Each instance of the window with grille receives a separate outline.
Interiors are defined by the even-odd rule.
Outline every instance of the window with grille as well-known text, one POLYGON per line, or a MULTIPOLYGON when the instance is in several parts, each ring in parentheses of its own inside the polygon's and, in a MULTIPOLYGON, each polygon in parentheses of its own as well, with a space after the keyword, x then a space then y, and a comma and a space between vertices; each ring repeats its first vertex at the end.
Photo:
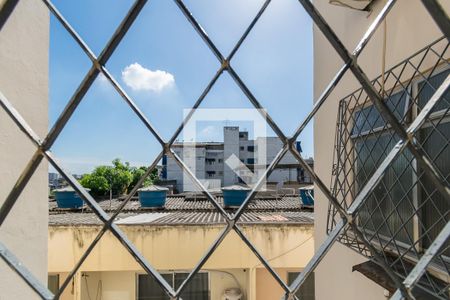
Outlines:
MULTIPOLYGON (((450 183, 450 119, 449 115, 450 103, 450 93, 448 90, 443 99, 432 111, 431 118, 427 121, 419 132, 419 140, 422 146, 429 156, 435 163, 439 171, 450 183)), ((421 211, 420 218, 421 226, 418 226, 418 230, 423 231, 430 229, 427 234, 417 234, 424 237, 421 241, 423 249, 428 248, 448 221, 450 217, 449 215, 450 205, 439 193, 435 193, 433 183, 425 176, 420 179, 420 183, 418 187, 418 205, 421 211)), ((419 92, 417 110, 420 111, 430 99, 433 93, 450 73, 450 68, 440 73, 429 78, 428 82, 421 81, 417 86, 419 92)), ((449 242, 447 243, 445 255, 450 258, 450 253, 449 242)))
MULTIPOLYGON (((439 194, 434 192, 434 187, 427 176, 422 176, 418 180, 417 173, 424 173, 417 169, 417 164, 410 152, 405 152, 403 156, 396 160, 378 186, 367 200, 365 207, 360 214, 360 224, 364 229, 378 234, 385 239, 390 236, 394 236, 398 241, 407 244, 418 244, 417 248, 426 249, 436 237, 448 221, 449 205, 439 194), (411 217, 417 209, 421 211, 416 221, 411 217), (426 235, 420 233, 427 228, 432 228, 426 235), (414 239, 421 235, 420 242, 414 239), (390 214, 394 209, 397 213, 390 214)), ((354 145, 356 193, 364 186, 377 165, 387 154, 398 141, 398 138, 394 135, 372 104, 359 110, 354 113, 354 126, 352 132, 352 138, 354 145)), ((446 175, 450 174, 450 148, 448 144, 450 137, 450 120, 448 116, 444 117, 438 124, 434 124, 447 113, 449 108, 450 98, 448 92, 441 103, 435 107, 430 118, 419 131, 419 140, 424 149, 437 164, 441 173, 446 175)), ((409 104, 408 93, 400 90, 385 100, 400 122, 407 123, 409 113, 419 112, 430 99, 434 91, 450 73, 449 68, 439 73, 430 77, 427 82, 419 79, 412 84, 411 96, 419 101, 409 104)))
POLYGON ((48 277, 48 283, 47 285, 49 290, 54 294, 58 292, 59 288, 59 274, 49 274, 48 277))
MULTIPOLYGON (((395 161, 390 170, 391 174, 384 176, 381 183, 368 199, 364 208, 360 213, 360 224, 366 230, 373 232, 378 230, 379 235, 390 236, 390 232, 400 232, 396 237, 399 241, 407 243, 408 239, 407 235, 413 235, 413 230, 412 219, 406 225, 402 223, 401 214, 405 219, 412 213, 413 209, 407 201, 402 201, 403 198, 408 197, 412 200, 410 191, 406 197, 403 193, 401 186, 410 187, 412 183, 412 173, 410 169, 408 172, 408 159, 399 159, 395 161), (395 207, 401 213, 398 215, 394 215, 385 221, 384 215, 391 211, 395 207), (385 187, 392 187, 387 193, 385 187), (400 177, 395 175, 404 172, 400 177), (400 185, 396 183, 400 180, 400 185)), ((365 185, 381 160, 385 158, 387 154, 398 141, 396 137, 389 128, 386 127, 386 123, 373 105, 370 105, 361 109, 354 113, 355 123, 352 132, 352 140, 354 145, 355 169, 355 193, 359 192, 360 188, 365 185)), ((405 116, 407 108, 406 94, 400 91, 394 94, 386 99, 388 106, 394 113, 399 120, 403 120, 405 116)))
MULTIPOLYGON (((450 203, 443 193, 439 192, 432 175, 424 169, 429 164, 436 165, 436 172, 446 186, 450 181, 450 93, 446 90, 431 109, 424 110, 438 89, 450 75, 449 44, 445 39, 439 39, 387 71, 371 82, 383 96, 383 101, 395 120, 405 128, 415 125, 418 117, 428 111, 428 115, 416 129, 413 140, 422 153, 422 158, 428 162, 418 161, 418 156, 407 148, 400 152, 395 156, 390 156, 401 147, 401 138, 397 131, 369 98, 364 89, 359 89, 340 101, 337 126, 332 189, 335 196, 345 207, 351 207, 361 193, 366 193, 367 198, 360 206, 356 223, 359 233, 354 230, 343 235, 340 240, 349 247, 370 257, 375 249, 380 250, 387 263, 395 273, 406 276, 429 248, 449 221, 450 203), (373 177, 386 160, 390 160, 375 182, 373 177), (367 185, 373 186, 370 190, 366 189, 367 185)), ((443 294, 448 285, 449 242, 447 240, 439 253, 427 269, 430 273, 423 277, 417 286, 430 295, 443 294)), ((333 228, 333 218, 330 218, 329 230, 333 228)), ((331 208, 330 217, 336 214, 336 210, 331 208)))
MULTIPOLYGON (((146 274, 137 274, 137 300, 168 300, 170 299, 165 292, 164 292, 155 279, 146 274)), ((205 272, 200 272, 195 275, 181 294, 182 299, 187 300, 210 300, 209 281, 209 274, 205 272)), ((185 281, 189 274, 190 273, 180 273, 176 272, 174 273, 163 273, 162 276, 172 287, 176 289, 185 281)))
MULTIPOLYGON (((297 291, 296 295, 299 299, 306 300, 315 300, 315 277, 313 272, 307 279, 302 287, 297 291)), ((293 281, 298 277, 299 273, 297 272, 288 272, 288 284, 292 284, 293 281)))

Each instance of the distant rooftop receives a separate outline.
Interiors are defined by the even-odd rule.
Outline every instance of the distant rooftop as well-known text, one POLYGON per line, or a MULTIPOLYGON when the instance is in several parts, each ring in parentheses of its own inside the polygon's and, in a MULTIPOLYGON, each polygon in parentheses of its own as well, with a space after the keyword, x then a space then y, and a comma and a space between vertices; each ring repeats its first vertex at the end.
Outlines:
MULTIPOLYGON (((151 226, 174 225, 204 225, 225 224, 225 220, 216 210, 210 202, 203 197, 168 196, 166 203, 165 208, 156 210, 142 207, 136 197, 128 202, 116 220, 116 223, 120 225, 147 225, 151 226)), ((238 223, 240 224, 257 225, 285 224, 294 225, 313 225, 314 221, 314 212, 310 209, 302 208, 298 196, 290 196, 281 198, 267 197, 254 199, 250 204, 238 223)), ((101 222, 88 206, 78 209, 64 209, 58 208, 54 200, 50 200, 49 205, 49 226, 68 226, 101 225, 101 222)), ((122 199, 114 199, 112 200, 104 200, 98 203, 110 216, 122 203, 122 199)), ((218 202, 223 206, 223 198, 217 197, 218 202)), ((231 212, 236 210, 228 210, 226 211, 231 212)))

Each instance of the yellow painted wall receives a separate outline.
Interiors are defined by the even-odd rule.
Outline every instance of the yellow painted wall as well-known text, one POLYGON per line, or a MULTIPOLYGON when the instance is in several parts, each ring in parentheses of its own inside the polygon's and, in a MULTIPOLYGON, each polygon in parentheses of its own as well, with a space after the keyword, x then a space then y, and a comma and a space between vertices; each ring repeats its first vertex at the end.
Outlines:
MULTIPOLYGON (((60 298, 60 300, 70 300, 74 299, 75 289, 75 280, 72 280, 68 287, 67 287, 63 293, 60 298)), ((62 284, 67 277, 68 275, 68 273, 56 273, 59 274, 59 281, 60 285, 62 284)))
MULTIPOLYGON (((267 270, 259 267, 256 271, 256 295, 258 300, 263 300, 280 299, 280 295, 282 295, 285 293, 281 287, 267 270)), ((286 283, 288 283, 288 272, 300 272, 301 270, 297 268, 278 268, 276 270, 282 280, 286 283)))
POLYGON ((136 283, 135 279, 137 273, 128 271, 129 272, 91 272, 84 274, 81 279, 81 290, 82 300, 98 299, 100 295, 103 300, 131 300, 136 299, 136 289, 135 291, 136 283))
MULTIPOLYGON (((158 227, 132 226, 123 226, 124 232, 149 262, 160 271, 183 270, 191 270, 223 229, 221 226, 162 226, 158 227)), ((136 274, 142 272, 141 268, 117 240, 108 232, 102 239, 82 266, 80 272, 87 273, 88 277, 79 276, 75 280, 73 293, 65 292, 66 299, 88 299, 86 289, 87 280, 91 298, 95 297, 99 280, 102 280, 102 300, 127 299, 135 299, 136 274), (81 291, 81 297, 77 298, 77 289, 81 291)), ((210 273, 212 299, 219 299, 224 289, 237 286, 233 278, 225 273, 232 273, 243 288, 249 292, 247 299, 273 299, 272 294, 282 295, 282 290, 277 288, 277 283, 265 273, 259 270, 263 268, 259 261, 232 230, 202 268, 210 273), (269 289, 272 293, 267 293, 264 289, 269 289)), ((280 271, 280 275, 284 278, 287 268, 295 270, 303 268, 312 256, 314 244, 312 226, 267 226, 243 227, 244 233, 268 260, 273 267, 280 271)), ((96 226, 78 227, 58 227, 52 226, 49 230, 49 271, 54 273, 69 272, 100 229, 96 226)))
MULTIPOLYGON (((123 228, 128 237, 137 247, 148 261, 152 263, 155 268, 164 270, 179 269, 190 269, 199 261, 201 257, 221 232, 222 227, 216 226, 203 227, 199 226, 176 226, 156 227, 131 226, 123 228)), ((301 267, 305 265, 313 253, 313 226, 260 226, 258 227, 244 227, 243 231, 248 237, 268 259, 273 258, 302 243, 302 246, 270 262, 275 267, 301 267)), ((69 272, 73 266, 94 238, 100 228, 92 226, 86 227, 56 227, 52 226, 49 230, 49 272, 69 272)), ((82 266, 82 271, 91 271, 140 270, 139 266, 131 256, 112 234, 106 233, 82 266)), ((206 263, 204 268, 220 268, 224 269, 235 268, 250 268, 259 265, 259 261, 237 235, 234 231, 231 231, 216 251, 206 263)))
MULTIPOLYGON (((222 294, 226 289, 239 287, 244 293, 244 299, 249 299, 266 300, 279 299, 283 293, 283 291, 276 281, 266 269, 260 267, 255 269, 255 286, 253 292, 253 298, 249 297, 250 283, 250 271, 247 269, 205 270, 209 273, 211 297, 212 300, 221 299, 222 294)), ((85 272, 81 277, 81 300, 92 300, 97 299, 101 296, 101 300, 135 300, 137 295, 136 286, 137 288, 136 279, 137 273, 130 271, 106 271, 104 272, 85 272)), ((276 271, 286 283, 287 277, 288 272, 298 272, 299 269, 284 268, 277 268, 276 271)), ((70 286, 62 300, 77 299, 72 291, 70 286)))
MULTIPOLYGON (((344 246, 336 244, 318 268, 316 275, 316 300, 341 299, 349 300, 354 299, 381 300, 385 298, 383 289, 357 272, 352 272, 352 266, 367 260, 344 246)), ((443 35, 439 30, 419 0, 398 0, 396 5, 389 14, 387 20, 387 46, 386 69, 403 60, 443 35)), ((314 123, 314 132, 315 170, 320 176, 324 182, 330 182, 331 176, 336 120, 339 100, 360 87, 349 71, 316 116, 314 123)), ((331 5, 328 0, 313 0, 314 3, 326 20, 330 24, 349 51, 353 51, 359 40, 387 0, 379 0, 375 2, 374 10, 369 13, 331 5)), ((314 27, 314 99, 318 99, 320 95, 343 63, 318 28, 314 27)), ((381 69, 383 37, 381 26, 359 58, 359 62, 369 78, 373 78, 381 74, 381 69)), ((328 201, 316 188, 315 216, 315 240, 317 249, 325 238, 328 201)), ((443 1, 441 3, 450 14, 450 1, 443 1)))

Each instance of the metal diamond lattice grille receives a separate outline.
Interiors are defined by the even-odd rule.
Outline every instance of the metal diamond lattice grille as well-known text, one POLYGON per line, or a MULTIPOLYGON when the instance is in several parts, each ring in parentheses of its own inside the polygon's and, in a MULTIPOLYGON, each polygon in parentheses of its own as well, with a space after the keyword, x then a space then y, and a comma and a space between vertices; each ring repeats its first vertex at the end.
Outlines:
MULTIPOLYGON (((390 164, 358 211, 356 225, 364 234, 364 238, 383 254, 383 258, 398 275, 403 278, 407 276, 413 264, 417 262, 449 221, 450 204, 437 190, 426 173, 409 150, 405 149, 390 164)), ((364 91, 360 89, 341 100, 339 106, 332 191, 341 204, 348 209, 356 195, 373 175, 377 167, 388 155, 399 140, 399 137, 376 109, 364 91)), ((379 92, 383 94, 388 107, 403 126, 409 126, 423 109, 432 95, 450 74, 450 51, 447 39, 442 38, 400 63, 372 82, 379 92)), ((434 107, 414 135, 417 142, 423 150, 427 159, 432 162, 447 185, 450 181, 450 125, 449 121, 450 95, 447 91, 434 107)), ((434 267, 417 285, 434 295, 445 298, 449 286, 446 279, 449 273, 448 259, 450 254, 448 240, 430 265, 434 267)), ((343 243, 371 258, 371 251, 360 238, 351 231, 346 231, 339 239, 343 243)), ((337 211, 330 206, 329 231, 335 226, 337 211)))
MULTIPOLYGON (((200 104, 223 72, 227 71, 255 108, 262 110, 262 106, 232 67, 231 60, 271 1, 266 0, 261 8, 228 56, 222 54, 181 0, 173 0, 183 14, 218 60, 219 69, 196 102, 191 112, 175 132, 169 141, 165 141, 105 67, 108 60, 147 2, 143 0, 136 1, 101 53, 97 57, 56 8, 49 0, 42 0, 92 62, 92 66, 47 136, 42 139, 35 134, 33 130, 4 96, 0 93, 0 104, 21 130, 35 145, 37 150, 0 208, 0 227, 32 175, 44 157, 61 174, 84 200, 104 225, 99 233, 62 285, 57 295, 52 295, 17 259, 0 241, 0 257, 43 299, 57 299, 103 235, 109 230, 133 256, 146 272, 156 280, 171 299, 178 299, 182 291, 231 230, 235 231, 285 291, 284 299, 296 299, 295 293, 314 270, 338 238, 371 256, 392 278, 398 289, 393 299, 412 298, 412 291, 435 257, 441 257, 450 233, 450 225, 444 215, 439 219, 440 223, 431 227, 436 229, 423 234, 418 243, 425 245, 421 250, 416 250, 418 261, 410 267, 392 262, 380 238, 383 228, 391 226, 388 222, 380 228, 373 224, 373 217, 366 213, 374 205, 377 188, 382 181, 384 190, 407 189, 401 179, 394 186, 382 180, 399 159, 405 165, 414 164, 417 184, 428 185, 425 181, 429 181, 434 189, 427 191, 426 202, 435 203, 437 196, 448 204, 450 200, 450 191, 448 180, 435 163, 441 149, 448 146, 448 138, 443 127, 445 117, 434 118, 434 110, 441 110, 442 97, 450 84, 450 75, 442 80, 442 84, 434 86, 430 100, 422 108, 418 98, 416 106, 421 108, 412 120, 407 120, 392 107, 391 103, 401 103, 397 100, 384 101, 385 95, 379 92, 379 82, 371 82, 357 63, 357 58, 396 1, 391 0, 386 3, 353 52, 349 52, 309 0, 298 0, 345 63, 324 91, 309 114, 291 137, 287 137, 269 115, 265 116, 269 125, 284 144, 264 174, 269 175, 286 152, 290 151, 306 171, 310 173, 315 185, 326 197, 335 211, 328 237, 318 249, 310 262, 290 286, 286 284, 247 238, 236 223, 262 184, 264 176, 256 184, 240 208, 232 215, 228 214, 170 147, 200 104), (144 176, 112 215, 108 215, 70 173, 65 170, 49 150, 97 77, 101 72, 161 145, 162 149, 144 176), (173 289, 142 255, 113 221, 157 164, 164 154, 171 156, 202 191, 226 221, 227 225, 219 237, 177 290, 173 289), (381 155, 368 154, 373 166, 361 180, 346 180, 345 185, 355 186, 348 198, 337 197, 336 190, 331 191, 308 165, 295 148, 296 139, 318 111, 347 71, 351 72, 362 86, 362 91, 368 95, 354 101, 366 102, 373 108, 364 109, 357 115, 351 115, 355 123, 362 122, 354 131, 347 128, 347 135, 362 134, 366 121, 373 114, 381 116, 383 121, 374 121, 394 132, 392 140, 382 142, 376 139, 382 146, 381 155), (439 139, 441 147, 427 152, 428 139, 439 139), (425 130, 424 123, 432 125, 425 130)), ((446 37, 450 39, 450 21, 437 1, 422 0, 424 5, 446 37)), ((0 31, 14 9, 19 0, 8 0, 0 12, 0 31)), ((439 288, 432 286, 432 290, 439 297, 439 288)), ((354 167, 361 165, 356 161, 348 161, 354 167)), ((407 227, 409 221, 405 220, 400 226, 407 227)), ((361 147, 357 151, 362 153, 368 152, 361 147)), ((401 178, 400 174, 394 173, 394 178, 401 178)), ((448 115, 448 105, 445 111, 444 115, 448 115)), ((443 54, 436 54, 442 60, 443 54)))

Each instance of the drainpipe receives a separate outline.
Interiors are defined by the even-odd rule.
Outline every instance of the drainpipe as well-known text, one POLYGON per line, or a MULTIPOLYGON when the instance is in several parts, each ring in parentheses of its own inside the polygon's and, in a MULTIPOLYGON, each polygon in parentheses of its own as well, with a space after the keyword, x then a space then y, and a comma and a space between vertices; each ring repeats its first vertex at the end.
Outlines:
POLYGON ((256 289, 256 268, 254 267, 249 269, 249 275, 248 273, 249 278, 248 283, 248 288, 247 299, 250 300, 257 300, 256 289))
POLYGON ((81 273, 80 271, 75 274, 74 279, 74 300, 81 300, 82 298, 82 291, 81 287, 82 277, 82 271, 81 273))

